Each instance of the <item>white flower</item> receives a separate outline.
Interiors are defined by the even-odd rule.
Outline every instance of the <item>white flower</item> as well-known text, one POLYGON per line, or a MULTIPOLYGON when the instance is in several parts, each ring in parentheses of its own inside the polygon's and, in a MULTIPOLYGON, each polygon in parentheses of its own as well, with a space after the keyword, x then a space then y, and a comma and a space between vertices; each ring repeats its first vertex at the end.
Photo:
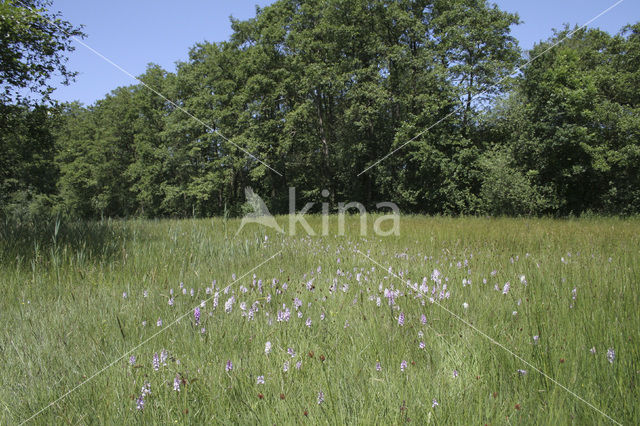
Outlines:
POLYGON ((607 352, 607 358, 610 363, 613 363, 615 359, 616 354, 613 348, 609 348, 607 352))
POLYGON ((232 311, 233 305, 233 304, 235 300, 234 296, 231 296, 225 303, 225 312, 229 313, 232 311))

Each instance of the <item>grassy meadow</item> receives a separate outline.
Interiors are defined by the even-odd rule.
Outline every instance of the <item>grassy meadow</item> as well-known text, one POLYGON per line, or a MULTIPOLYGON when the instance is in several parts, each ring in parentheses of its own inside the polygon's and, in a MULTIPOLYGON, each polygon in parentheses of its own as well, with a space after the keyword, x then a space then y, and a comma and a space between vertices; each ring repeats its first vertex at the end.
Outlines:
MULTIPOLYGON (((283 235, 252 223, 235 236, 241 221, 224 219, 111 221, 18 226, 5 223, 0 232, 0 320, 0 424, 193 424, 486 424, 640 424, 640 309, 640 219, 503 219, 402 216, 399 236, 376 237, 369 219, 367 237, 360 236, 358 217, 347 217, 346 236, 336 235, 337 219, 331 216, 329 236, 283 235)), ((321 217, 308 219, 315 231, 321 230, 321 217)))

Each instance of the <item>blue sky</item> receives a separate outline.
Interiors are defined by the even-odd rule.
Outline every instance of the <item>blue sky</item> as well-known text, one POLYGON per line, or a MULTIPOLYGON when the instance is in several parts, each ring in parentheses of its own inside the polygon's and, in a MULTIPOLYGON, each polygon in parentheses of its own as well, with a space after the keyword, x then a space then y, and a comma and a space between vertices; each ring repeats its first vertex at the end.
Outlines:
MULTIPOLYGON (((255 15, 255 6, 267 6, 273 0, 186 0, 182 1, 152 0, 111 0, 102 2, 83 0, 53 0, 53 9, 61 11, 65 19, 75 24, 84 24, 88 36, 84 42, 135 76, 144 72, 148 63, 153 62, 170 71, 174 70, 176 61, 187 59, 189 48, 199 41, 217 42, 228 39, 231 33, 229 18, 247 19, 255 15)), ((501 9, 518 13, 524 23, 512 29, 524 49, 532 47, 535 42, 548 38, 552 33, 552 28, 561 28, 564 23, 581 25, 614 4, 617 0, 494 0, 501 9)), ((70 54, 69 63, 70 68, 80 73, 75 83, 70 86, 57 89, 53 97, 62 101, 78 100, 86 104, 91 104, 118 86, 133 84, 135 81, 82 46, 76 44, 76 51, 70 54)), ((590 25, 614 33, 627 24, 640 21, 640 3, 636 0, 626 0, 590 25)))

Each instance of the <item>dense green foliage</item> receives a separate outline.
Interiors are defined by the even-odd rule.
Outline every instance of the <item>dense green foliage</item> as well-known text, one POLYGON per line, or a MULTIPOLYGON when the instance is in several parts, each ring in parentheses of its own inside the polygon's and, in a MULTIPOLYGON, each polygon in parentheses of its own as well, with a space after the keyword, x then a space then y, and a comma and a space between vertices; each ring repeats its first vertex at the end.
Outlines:
POLYGON ((0 103, 19 102, 30 101, 30 97, 23 89, 33 92, 47 99, 55 88, 47 81, 54 75, 61 77, 63 84, 68 84, 76 74, 66 68, 66 53, 74 50, 70 40, 75 37, 82 37, 84 34, 70 23, 61 19, 59 14, 49 12, 48 8, 52 5, 49 0, 0 0, 0 103))
POLYGON ((58 171, 54 164, 56 139, 53 133, 56 126, 56 111, 42 106, 31 108, 13 105, 0 104, 0 209, 19 217, 33 217, 50 210, 54 202, 51 196, 57 192, 56 185, 58 178, 58 171))
MULTIPOLYGON (((508 102, 494 111, 493 121, 489 124, 496 133, 495 141, 510 153, 512 166, 519 173, 527 177, 533 189, 544 196, 547 209, 565 214, 572 212, 638 213, 640 209, 640 24, 636 24, 614 37, 597 30, 579 31, 570 38, 544 54, 528 66, 508 102)), ((565 29, 547 42, 539 45, 529 54, 533 57, 539 55, 568 34, 565 29)))
MULTIPOLYGON (((2 136, 1 164, 10 164, 1 177, 0 210, 9 211, 50 211, 83 218, 139 216, 152 217, 201 217, 241 213, 246 185, 265 199, 271 212, 288 212, 288 187, 296 187, 297 205, 309 201, 328 201, 335 212, 338 202, 359 201, 371 209, 379 201, 394 201, 405 212, 458 214, 561 215, 585 213, 632 214, 640 212, 640 83, 640 24, 625 28, 615 37, 597 30, 560 31, 527 54, 535 60, 516 73, 526 60, 509 30, 520 18, 482 0, 355 0, 282 0, 257 11, 255 18, 244 21, 232 20, 233 34, 227 42, 196 44, 173 74, 151 64, 140 80, 145 83, 119 88, 89 107, 71 104, 51 110, 46 121, 40 110, 26 107, 15 118, 25 121, 2 136), (21 178, 22 171, 40 167, 45 185, 35 186, 21 178), (397 149, 394 154, 378 164, 378 160, 397 149), (330 191, 327 199, 320 195, 323 189, 330 191), (48 146, 41 156, 38 145, 48 146)), ((2 8, 14 8, 19 3, 4 2, 2 8)))
POLYGON ((49 80, 56 75, 62 84, 68 84, 76 74, 66 67, 66 53, 72 51, 71 38, 84 36, 80 29, 61 19, 59 14, 47 12, 50 1, 34 0, 0 0, 0 215, 7 214, 19 217, 37 217, 52 211, 59 202, 57 195, 58 168, 55 163, 57 132, 61 117, 50 96, 55 88, 49 80))

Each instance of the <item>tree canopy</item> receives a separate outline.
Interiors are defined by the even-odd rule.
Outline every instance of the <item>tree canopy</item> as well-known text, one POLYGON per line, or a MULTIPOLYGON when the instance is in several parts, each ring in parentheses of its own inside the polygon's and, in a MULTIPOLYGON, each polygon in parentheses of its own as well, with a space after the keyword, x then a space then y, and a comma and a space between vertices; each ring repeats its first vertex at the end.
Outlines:
POLYGON ((0 5, 0 103, 17 103, 31 100, 27 90, 36 93, 38 97, 48 99, 55 88, 49 80, 57 74, 61 79, 63 84, 69 84, 76 74, 67 68, 67 55, 75 49, 71 44, 73 37, 84 37, 81 29, 62 19, 59 13, 48 12, 51 2, 47 0, 1 0, 0 5))
MULTIPOLYGON (((379 201, 394 201, 406 212, 457 214, 580 214, 586 212, 631 214, 640 211, 638 172, 640 115, 638 109, 640 48, 639 23, 613 36, 598 30, 560 31, 527 53, 534 58, 560 40, 564 41, 518 71, 527 60, 510 31, 520 18, 483 0, 280 0, 256 11, 254 19, 230 21, 234 33, 223 43, 197 43, 173 73, 151 63, 137 85, 118 88, 88 108, 75 103, 59 107, 38 122, 46 127, 53 149, 46 150, 52 169, 40 191, 48 196, 55 211, 88 218, 111 216, 204 216, 241 213, 247 185, 265 199, 272 213, 288 212, 288 187, 296 187, 298 202, 325 201, 335 210, 339 201, 359 201, 371 208, 379 201)), ((30 74, 14 74, 18 80, 28 82, 30 74)), ((56 52, 68 51, 63 37, 56 52)))
POLYGON ((62 19, 59 14, 48 12, 50 2, 37 0, 1 0, 0 5, 0 212, 9 208, 16 210, 17 214, 24 216, 29 208, 38 210, 43 206, 51 206, 51 196, 57 192, 56 186, 58 171, 54 161, 56 140, 54 133, 57 126, 57 109, 50 97, 55 87, 50 78, 57 75, 63 84, 68 84, 76 74, 66 67, 67 54, 73 50, 70 39, 83 36, 81 29, 62 19))

